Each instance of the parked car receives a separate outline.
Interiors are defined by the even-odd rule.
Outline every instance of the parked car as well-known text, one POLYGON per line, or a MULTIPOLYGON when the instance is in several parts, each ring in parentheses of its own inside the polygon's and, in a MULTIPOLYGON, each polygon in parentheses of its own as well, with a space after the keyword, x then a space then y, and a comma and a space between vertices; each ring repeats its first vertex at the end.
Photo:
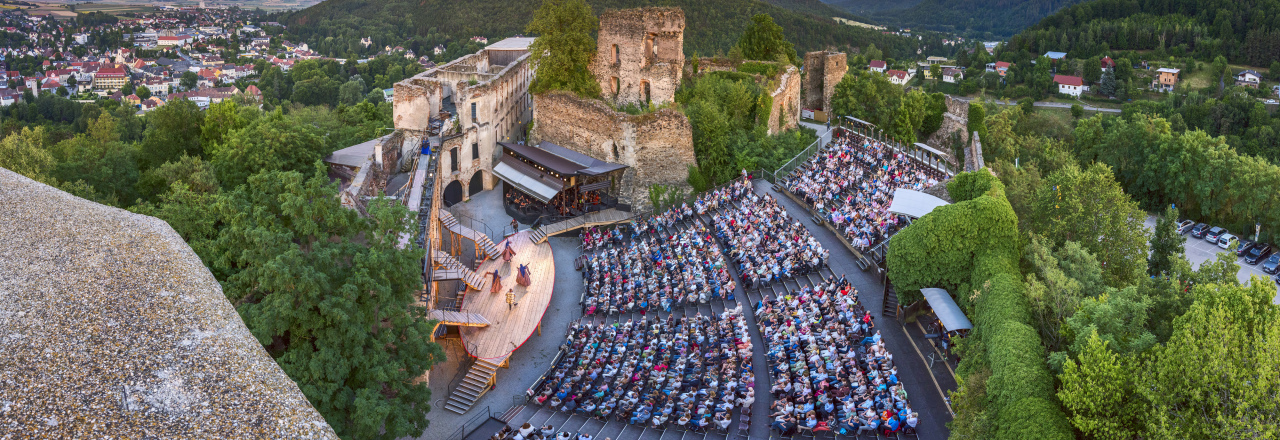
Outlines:
POLYGON ((1280 254, 1273 254, 1262 264, 1262 269, 1265 273, 1272 274, 1277 274, 1277 267, 1280 266, 1280 254))
POLYGON ((1220 236, 1228 232, 1223 228, 1215 226, 1206 233, 1204 237, 1205 240, 1211 243, 1217 243, 1220 236))
POLYGON ((1238 237, 1228 232, 1224 232, 1218 239, 1217 243, 1218 247, 1234 252, 1236 250, 1229 247, 1233 241, 1238 241, 1238 237))
POLYGON ((1199 239, 1202 239, 1209 230, 1209 226, 1205 223, 1198 223, 1192 228, 1191 233, 1192 237, 1199 239))
POLYGON ((1238 257, 1242 257, 1247 254, 1247 252, 1257 245, 1257 243, 1251 240, 1242 237, 1239 241, 1239 245, 1235 251, 1238 257))
POLYGON ((1259 244, 1246 254, 1245 261, 1247 264, 1254 265, 1268 257, 1272 254, 1272 247, 1268 244, 1259 244))
POLYGON ((1195 222, 1190 220, 1182 220, 1178 225, 1176 231, 1180 234, 1184 234, 1188 233, 1195 224, 1195 222))
POLYGON ((1279 275, 1275 277, 1274 276, 1274 280, 1277 285, 1280 285, 1280 275, 1279 275))

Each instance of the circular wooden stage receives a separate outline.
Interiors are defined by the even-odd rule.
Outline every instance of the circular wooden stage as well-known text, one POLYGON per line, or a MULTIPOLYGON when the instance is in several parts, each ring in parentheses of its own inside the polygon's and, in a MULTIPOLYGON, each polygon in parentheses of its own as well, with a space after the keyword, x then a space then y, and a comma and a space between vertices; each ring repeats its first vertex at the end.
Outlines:
POLYGON ((543 316, 549 306, 553 290, 555 271, 552 249, 549 243, 535 244, 530 239, 531 231, 523 231, 509 237, 497 246, 503 250, 508 242, 516 254, 509 263, 499 258, 484 261, 476 272, 485 278, 485 282, 480 291, 468 289, 460 310, 463 313, 479 313, 492 323, 486 327, 464 327, 459 330, 463 346, 470 355, 490 362, 499 363, 522 345, 537 330, 543 316), (527 265, 530 271, 531 284, 527 288, 516 283, 517 269, 522 264, 527 265), (496 268, 501 278, 501 291, 491 294, 492 274, 496 268), (509 307, 506 296, 508 288, 514 291, 516 306, 509 307))

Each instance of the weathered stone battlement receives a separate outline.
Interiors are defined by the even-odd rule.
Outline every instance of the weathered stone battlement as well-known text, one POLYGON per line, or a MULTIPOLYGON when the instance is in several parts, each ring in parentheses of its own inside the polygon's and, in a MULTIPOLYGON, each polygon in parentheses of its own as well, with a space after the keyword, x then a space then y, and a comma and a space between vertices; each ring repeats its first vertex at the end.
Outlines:
POLYGON ((804 86, 804 107, 810 109, 831 112, 830 100, 834 93, 835 87, 848 71, 846 54, 838 52, 819 51, 806 53, 804 60, 805 77, 804 86))
POLYGON ((687 188, 688 166, 697 164, 692 143, 692 128, 686 116, 677 110, 669 108, 639 115, 617 112, 600 100, 584 99, 567 92, 551 92, 533 97, 538 114, 530 143, 548 141, 600 160, 624 164, 630 167, 625 173, 620 186, 622 201, 641 207, 649 205, 647 190, 652 183, 687 188))
POLYGON ((247 328, 210 271, 176 232, 161 220, 85 200, 0 168, 0 264, 0 416, 0 438, 136 438, 337 439, 335 433, 247 328))
POLYGON ((683 31, 685 27, 685 17, 682 9, 669 7, 649 7, 643 8, 604 11, 600 16, 600 30, 597 39, 597 53, 589 68, 600 84, 603 97, 616 105, 649 103, 659 105, 670 102, 679 86, 685 60, 683 49, 683 31))

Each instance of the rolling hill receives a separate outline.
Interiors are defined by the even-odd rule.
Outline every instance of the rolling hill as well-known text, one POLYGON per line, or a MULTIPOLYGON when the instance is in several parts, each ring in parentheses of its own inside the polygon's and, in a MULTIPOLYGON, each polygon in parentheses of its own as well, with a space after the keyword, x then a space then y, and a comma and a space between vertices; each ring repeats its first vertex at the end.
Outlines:
MULTIPOLYGON (((437 0, 328 0, 309 8, 280 16, 279 21, 288 25, 287 37, 306 42, 314 49, 326 55, 365 54, 387 45, 412 48, 419 53, 436 45, 465 40, 472 36, 483 36, 492 39, 521 34, 540 1, 477 0, 469 2, 437 0), (359 40, 371 36, 374 44, 369 48, 362 47, 359 40)), ((651 6, 680 6, 686 14, 685 50, 687 54, 712 55, 726 53, 734 45, 753 15, 766 12, 781 26, 799 51, 860 48, 873 43, 890 57, 914 54, 918 41, 838 23, 833 20, 834 15, 866 21, 816 0, 595 0, 587 0, 597 13, 606 9, 651 6)))
POLYGON ((1007 49, 1022 50, 1035 54, 1050 50, 1067 52, 1076 57, 1087 57, 1117 50, 1151 51, 1154 58, 1175 57, 1190 57, 1208 62, 1220 55, 1235 63, 1256 66, 1268 66, 1280 58, 1280 30, 1276 18, 1280 11, 1280 0, 1257 0, 1237 2, 1213 2, 1206 0, 1095 0, 1067 8, 1049 16, 1011 39, 1007 49))
POLYGON ((1081 2, 1081 0, 907 0, 898 2, 887 0, 825 0, 832 6, 871 18, 881 23, 906 28, 917 28, 979 36, 989 33, 994 37, 1007 37, 1035 24, 1045 17, 1067 6, 1081 2))

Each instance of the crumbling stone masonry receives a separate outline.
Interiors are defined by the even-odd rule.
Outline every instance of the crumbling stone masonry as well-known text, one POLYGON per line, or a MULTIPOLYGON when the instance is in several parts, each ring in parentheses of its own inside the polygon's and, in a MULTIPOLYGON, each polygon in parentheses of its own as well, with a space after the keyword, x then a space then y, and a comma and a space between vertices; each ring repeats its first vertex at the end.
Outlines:
MULTIPOLYGON (((951 153, 950 142, 952 133, 958 133, 962 140, 966 137, 968 114, 968 102, 958 100, 947 94, 945 101, 947 110, 943 115, 942 126, 925 140, 924 143, 941 151, 951 153)), ((951 163, 960 166, 958 158, 952 158, 951 163)))
MULTIPOLYGON (((770 113, 768 121, 768 133, 773 134, 797 127, 800 115, 801 81, 799 69, 789 64, 783 73, 777 77, 777 87, 769 92, 772 100, 770 113)), ((771 80, 769 85, 775 84, 771 80)))
POLYGON ((685 60, 683 49, 683 31, 685 27, 685 17, 682 9, 674 7, 649 7, 643 8, 604 11, 600 16, 597 54, 590 67, 600 85, 603 98, 615 105, 638 104, 662 105, 673 100, 675 92, 679 86, 685 60))
POLYGON ((826 112, 831 112, 831 98, 835 92, 835 87, 848 71, 846 53, 837 52, 821 51, 805 53, 804 64, 805 76, 803 90, 804 97, 803 102, 804 108, 826 112))
POLYGON ((461 187, 463 194, 468 195, 493 188, 498 179, 491 173, 494 157, 500 154, 497 142, 514 142, 523 138, 523 128, 532 116, 532 100, 527 91, 533 77, 533 71, 529 65, 527 48, 534 38, 507 38, 475 53, 419 74, 394 85, 393 114, 395 128, 403 130, 427 130, 432 119, 451 102, 462 138, 453 140, 441 153, 440 164, 444 177, 442 184, 452 188, 461 187))
POLYGON ((536 112, 534 129, 529 142, 534 143, 548 141, 600 160, 629 165, 619 187, 621 200, 643 209, 649 205, 648 188, 652 183, 687 189, 688 166, 697 164, 692 141, 692 128, 686 116, 677 110, 668 108, 640 115, 633 115, 615 111, 599 100, 584 99, 567 92, 550 92, 534 97, 536 112))

